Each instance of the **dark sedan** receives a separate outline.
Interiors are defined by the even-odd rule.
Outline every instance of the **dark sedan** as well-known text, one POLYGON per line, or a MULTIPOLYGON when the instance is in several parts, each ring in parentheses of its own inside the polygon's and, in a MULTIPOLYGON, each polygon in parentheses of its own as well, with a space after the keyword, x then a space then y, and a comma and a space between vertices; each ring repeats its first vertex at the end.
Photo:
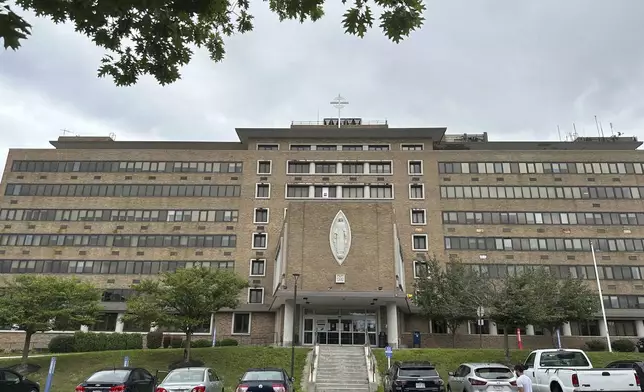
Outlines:
POLYGON ((98 371, 88 378, 82 383, 76 387, 75 392, 154 392, 156 384, 155 377, 146 370, 141 368, 135 368, 123 367, 98 371))
POLYGON ((294 378, 288 376, 284 369, 276 368, 264 368, 260 369, 248 369, 244 375, 240 379, 240 380, 235 392, 294 392, 294 378))
POLYGON ((40 388, 39 384, 33 381, 27 379, 23 376, 13 370, 0 368, 0 391, 5 392, 39 392, 40 388))

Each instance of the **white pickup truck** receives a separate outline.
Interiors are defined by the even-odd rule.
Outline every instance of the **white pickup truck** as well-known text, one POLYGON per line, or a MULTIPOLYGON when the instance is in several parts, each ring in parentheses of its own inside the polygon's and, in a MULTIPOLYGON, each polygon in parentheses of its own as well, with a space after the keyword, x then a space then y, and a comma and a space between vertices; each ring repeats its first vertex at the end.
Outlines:
POLYGON ((573 349, 545 349, 531 352, 523 364, 526 368, 524 374, 532 380, 533 392, 598 392, 602 391, 621 392, 640 392, 640 380, 633 369, 620 369, 614 368, 608 369, 594 368, 584 351, 573 349))

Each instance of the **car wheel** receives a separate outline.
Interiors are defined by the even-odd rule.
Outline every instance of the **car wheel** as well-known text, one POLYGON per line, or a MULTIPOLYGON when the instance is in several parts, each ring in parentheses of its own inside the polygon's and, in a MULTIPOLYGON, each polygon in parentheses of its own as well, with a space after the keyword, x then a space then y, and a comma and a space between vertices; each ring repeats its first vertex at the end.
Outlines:
POLYGON ((38 390, 34 388, 35 389, 31 389, 30 392, 40 392, 38 390))

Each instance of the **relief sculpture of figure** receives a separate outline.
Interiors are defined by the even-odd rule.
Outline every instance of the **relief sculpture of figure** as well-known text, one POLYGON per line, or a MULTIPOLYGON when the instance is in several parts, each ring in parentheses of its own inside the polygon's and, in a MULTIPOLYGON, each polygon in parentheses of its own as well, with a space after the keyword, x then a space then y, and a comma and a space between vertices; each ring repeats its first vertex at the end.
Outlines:
POLYGON ((335 229, 334 238, 337 255, 338 258, 344 258, 347 244, 348 240, 347 236, 346 225, 344 219, 339 219, 337 225, 335 229))
POLYGON ((329 238, 331 249, 336 260, 341 265, 348 253, 351 246, 351 231, 348 220, 342 211, 339 211, 333 221, 330 231, 329 238))

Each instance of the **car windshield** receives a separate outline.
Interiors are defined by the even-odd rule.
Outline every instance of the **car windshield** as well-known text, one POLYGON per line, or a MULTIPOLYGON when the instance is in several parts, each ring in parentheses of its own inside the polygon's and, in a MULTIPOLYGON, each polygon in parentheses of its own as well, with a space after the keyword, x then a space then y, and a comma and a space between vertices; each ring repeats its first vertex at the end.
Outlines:
POLYGON ((543 352, 540 359, 540 367, 583 367, 590 366, 589 362, 584 355, 580 352, 575 352, 566 351, 562 352, 543 352))
POLYGON ((97 372, 88 378, 85 382, 92 383, 119 383, 124 382, 128 378, 130 371, 128 370, 106 370, 97 372))
POLYGON ((246 372, 242 378, 242 381, 283 381, 283 377, 281 372, 277 371, 250 371, 246 372))
POLYGON ((163 382, 166 383, 179 383, 200 382, 204 381, 204 370, 194 369, 178 369, 180 370, 175 370, 170 373, 163 382))
POLYGON ((481 378, 492 380, 497 380, 510 379, 515 375, 511 372, 509 368, 501 367, 483 367, 475 369, 475 375, 481 378))
POLYGON ((429 367, 410 367, 406 368, 399 368, 399 377, 417 377, 421 378, 426 377, 438 377, 438 373, 435 368, 429 367))

